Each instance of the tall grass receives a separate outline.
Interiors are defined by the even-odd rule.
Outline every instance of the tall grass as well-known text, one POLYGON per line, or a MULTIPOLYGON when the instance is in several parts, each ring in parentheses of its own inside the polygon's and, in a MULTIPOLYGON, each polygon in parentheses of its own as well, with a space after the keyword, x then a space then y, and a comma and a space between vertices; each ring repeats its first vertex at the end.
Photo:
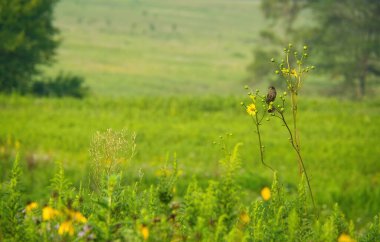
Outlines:
POLYGON ((17 157, 14 162, 11 174, 8 180, 4 182, 1 191, 0 216, 0 239, 6 241, 87 241, 91 240, 106 241, 242 241, 378 241, 380 237, 380 227, 378 215, 371 223, 360 230, 356 230, 353 222, 347 220, 337 205, 328 213, 317 219, 310 210, 305 183, 300 183, 296 198, 290 198, 275 174, 271 188, 262 193, 262 198, 256 198, 247 203, 242 198, 244 194, 237 182, 240 161, 238 150, 240 145, 236 145, 221 162, 223 172, 220 180, 209 180, 207 187, 201 187, 195 179, 189 185, 183 197, 177 196, 175 187, 178 176, 177 163, 174 159, 171 167, 165 167, 161 170, 159 178, 154 183, 146 185, 142 184, 143 176, 138 180, 122 179, 125 175, 122 170, 114 169, 109 172, 105 166, 100 179, 102 180, 99 191, 87 186, 73 187, 65 176, 62 166, 58 165, 57 171, 48 188, 44 189, 46 196, 38 201, 23 202, 22 187, 20 180, 22 175, 17 157))
MULTIPOLYGON (((219 179, 221 171, 217 163, 222 152, 218 146, 213 145, 213 141, 218 141, 221 134, 232 133, 226 141, 229 145, 240 142, 244 143, 240 152, 242 162, 237 181, 245 192, 256 196, 261 187, 272 179, 272 173, 260 165, 255 134, 240 107, 241 97, 175 98, 135 98, 118 100, 103 98, 90 98, 80 101, 73 99, 35 99, 27 97, 2 97, 0 99, 0 127, 0 153, 1 157, 0 176, 3 181, 9 174, 15 151, 15 146, 19 146, 21 167, 25 171, 22 179, 28 200, 36 200, 45 196, 44 190, 52 176, 45 170, 53 170, 56 159, 62 161, 67 175, 74 184, 79 185, 80 180, 89 174, 85 171, 91 168, 89 150, 92 136, 98 131, 104 131, 111 127, 115 130, 128 129, 136 132, 136 153, 128 169, 131 175, 136 178, 140 168, 144 170, 146 182, 153 182, 156 171, 166 159, 167 154, 177 153, 181 178, 178 182, 178 192, 183 195, 194 174, 201 184, 207 184, 207 179, 219 179)), ((299 107, 301 137, 305 159, 311 172, 311 182, 315 191, 316 203, 320 205, 339 203, 342 209, 351 219, 366 220, 379 211, 380 191, 378 187, 379 175, 376 171, 380 169, 377 159, 380 152, 376 149, 379 135, 379 102, 375 100, 358 103, 352 101, 321 98, 317 100, 305 98, 303 104, 299 107)), ((267 162, 278 170, 287 190, 296 191, 298 181, 294 157, 288 150, 287 134, 281 125, 274 120, 272 126, 264 125, 262 134, 267 151, 266 156, 267 162), (270 138, 274 134, 277 139, 270 138)))

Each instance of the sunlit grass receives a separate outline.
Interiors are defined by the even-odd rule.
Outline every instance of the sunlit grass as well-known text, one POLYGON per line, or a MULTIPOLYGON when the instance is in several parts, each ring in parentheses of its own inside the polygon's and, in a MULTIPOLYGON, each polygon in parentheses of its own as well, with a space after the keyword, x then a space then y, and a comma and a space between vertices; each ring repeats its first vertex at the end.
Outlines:
POLYGON ((254 43, 254 39, 260 29, 264 27, 258 1, 187 1, 181 2, 169 0, 155 1, 125 1, 115 0, 105 3, 97 1, 69 1, 59 2, 56 12, 56 23, 61 31, 62 43, 58 51, 57 61, 53 68, 46 70, 46 74, 53 74, 62 70, 85 76, 87 83, 97 95, 114 96, 125 96, 145 94, 162 95, 190 94, 194 95, 217 94, 238 94, 240 84, 247 76, 245 69, 251 59, 251 53, 254 43))
MULTIPOLYGON (((36 99, 25 97, 2 97, 1 102, 0 136, 3 144, 9 136, 20 141, 22 155, 48 156, 47 160, 37 161, 37 169, 32 172, 42 172, 46 165, 51 166, 55 160, 63 160, 69 173, 79 178, 88 164, 89 156, 88 150, 91 138, 96 131, 111 128, 115 130, 126 128, 137 133, 137 153, 131 165, 131 173, 142 167, 146 172, 151 173, 162 165, 168 154, 177 154, 179 165, 184 172, 184 184, 194 174, 205 179, 219 175, 218 162, 221 152, 213 143, 221 135, 232 133, 227 142, 232 145, 241 142, 245 143, 241 149, 242 165, 243 169, 238 180, 246 190, 259 189, 263 181, 270 179, 271 173, 261 165, 252 127, 244 109, 240 107, 240 98, 229 97, 185 98, 154 97, 121 99, 91 98, 83 100, 65 99, 36 99)), ((350 214, 370 215, 378 209, 376 202, 380 195, 378 187, 379 175, 376 171, 380 169, 378 162, 379 150, 376 149, 379 135, 379 108, 378 101, 358 102, 323 99, 307 99, 300 107, 300 129, 302 133, 303 151, 316 193, 317 203, 322 204, 340 201, 344 211, 350 214)), ((266 154, 267 163, 279 171, 291 190, 298 181, 298 173, 294 157, 289 151, 286 134, 279 123, 269 129, 263 126, 262 134, 268 150, 273 150, 266 154), (273 140, 272 136, 279 137, 273 140)), ((38 185, 34 184, 30 191, 38 191, 38 185)))

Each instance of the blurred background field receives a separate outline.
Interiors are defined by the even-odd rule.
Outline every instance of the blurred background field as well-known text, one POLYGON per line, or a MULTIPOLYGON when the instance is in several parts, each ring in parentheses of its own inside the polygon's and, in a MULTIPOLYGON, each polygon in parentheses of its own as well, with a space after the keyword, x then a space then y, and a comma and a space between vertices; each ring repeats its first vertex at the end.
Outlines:
POLYGON ((70 1, 61 1, 57 7, 56 22, 62 33, 63 41, 57 59, 58 63, 52 71, 68 69, 85 76, 88 84, 96 94, 110 96, 169 95, 181 95, 238 94, 241 89, 241 82, 247 75, 245 69, 251 58, 252 46, 259 30, 265 26, 259 6, 260 1, 176 1, 172 0, 158 1, 124 1, 120 0, 104 1, 70 1))
MULTIPOLYGON (((269 27, 260 10, 260 1, 241 0, 237 1, 217 0, 200 1, 152 0, 114 0, 110 1, 94 0, 63 0, 57 5, 55 22, 60 31, 61 44, 54 65, 43 69, 48 76, 64 70, 69 70, 84 77, 91 92, 90 96, 81 100, 69 98, 39 98, 15 95, 0 95, 0 142, 2 166, 0 172, 3 182, 8 175, 15 150, 19 149, 23 166, 28 171, 23 178, 28 199, 33 200, 46 198, 45 190, 53 174, 55 161, 62 160, 68 175, 75 184, 88 180, 88 173, 91 163, 89 152, 90 141, 96 131, 127 129, 137 133, 137 153, 127 170, 131 181, 137 178, 140 168, 146 174, 144 179, 151 180, 157 179, 155 173, 169 157, 176 154, 182 175, 179 184, 179 194, 184 193, 183 189, 194 176, 204 183, 219 176, 218 160, 224 157, 219 145, 220 135, 230 148, 242 141, 241 155, 242 167, 238 181, 248 195, 246 199, 255 200, 261 187, 271 185, 272 173, 260 164, 256 135, 250 119, 239 103, 247 99, 243 86, 248 83, 255 88, 265 90, 269 84, 263 80, 251 85, 246 68, 252 60, 252 49, 256 47, 259 31, 269 27)), ((376 97, 359 101, 333 96, 320 96, 320 91, 329 86, 331 81, 320 74, 318 70, 309 76, 305 84, 305 94, 301 94, 299 110, 302 149, 318 205, 322 207, 338 202, 345 213, 359 223, 367 220, 380 211, 380 149, 378 144, 380 135, 380 99, 376 97)), ((280 178, 289 192, 296 191, 299 180, 295 154, 291 152, 285 131, 277 120, 271 120, 273 127, 263 125, 263 138, 267 149, 266 158, 268 163, 279 171, 280 178)))

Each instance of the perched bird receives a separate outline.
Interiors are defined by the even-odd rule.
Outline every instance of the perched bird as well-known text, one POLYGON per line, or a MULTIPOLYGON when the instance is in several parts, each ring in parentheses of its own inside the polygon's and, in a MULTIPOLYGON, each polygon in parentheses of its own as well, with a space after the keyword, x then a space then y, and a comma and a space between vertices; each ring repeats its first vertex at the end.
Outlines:
POLYGON ((272 86, 268 88, 268 93, 266 97, 266 103, 269 104, 269 103, 274 101, 276 98, 276 91, 275 87, 272 86))
POLYGON ((273 102, 276 98, 276 90, 274 86, 270 86, 272 87, 269 87, 267 96, 266 97, 266 102, 269 106, 268 108, 268 112, 270 113, 274 112, 274 106, 273 108, 271 102, 273 102))

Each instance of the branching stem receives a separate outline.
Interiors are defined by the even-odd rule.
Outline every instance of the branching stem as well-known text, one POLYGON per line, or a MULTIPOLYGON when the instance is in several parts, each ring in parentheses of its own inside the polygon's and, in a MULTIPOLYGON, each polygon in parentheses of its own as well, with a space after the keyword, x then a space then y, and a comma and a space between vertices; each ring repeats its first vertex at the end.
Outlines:
POLYGON ((280 118, 279 116, 275 116, 282 120, 289 133, 292 146, 294 149, 296 151, 299 163, 301 175, 303 171, 304 175, 305 173, 305 176, 310 194, 312 201, 314 209, 316 209, 316 207, 313 194, 310 183, 310 180, 304 163, 300 152, 299 148, 295 142, 296 142, 289 126, 287 123, 285 118, 282 112, 277 112, 280 114, 280 118))
MULTIPOLYGON (((293 141, 295 142, 293 142, 296 147, 295 149, 299 152, 300 150, 300 145, 298 133, 297 126, 297 105, 296 94, 292 92, 291 95, 292 114, 293 116, 293 130, 294 134, 293 141)), ((302 168, 303 167, 299 166, 299 173, 302 174, 302 168)))
MULTIPOLYGON (((260 129, 259 126, 261 122, 260 120, 260 123, 256 114, 254 119, 253 117, 252 117, 254 124, 255 124, 258 136, 259 146, 260 152, 260 156, 262 164, 273 171, 274 173, 274 169, 271 166, 267 165, 264 161, 264 148, 262 144, 261 137, 260 129)), ((262 120, 264 116, 260 119, 262 120)))

